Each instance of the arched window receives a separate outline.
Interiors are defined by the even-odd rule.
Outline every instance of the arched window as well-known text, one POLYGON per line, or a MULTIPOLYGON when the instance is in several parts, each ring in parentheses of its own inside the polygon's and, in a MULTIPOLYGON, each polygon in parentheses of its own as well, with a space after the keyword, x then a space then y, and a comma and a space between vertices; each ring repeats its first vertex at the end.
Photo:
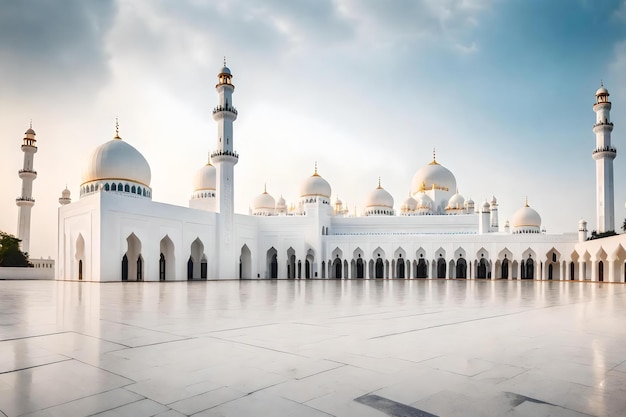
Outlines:
POLYGON ((118 183, 118 185, 117 190, 119 191, 123 191, 123 187, 122 183, 118 183))
POLYGON ((105 183, 104 188, 105 191, 109 191, 110 189, 109 184, 107 183, 105 183))
POLYGON ((147 190, 143 189, 142 193, 145 198, 146 195, 146 191, 147 190))
POLYGON ((117 184, 113 183, 111 185, 111 191, 116 191, 117 189, 116 185, 117 184))
POLYGON ((131 191, 134 195, 136 192, 136 187, 133 185, 131 189, 131 191))
POLYGON ((125 192, 130 192, 130 188, 128 184, 125 184, 124 189, 125 192))

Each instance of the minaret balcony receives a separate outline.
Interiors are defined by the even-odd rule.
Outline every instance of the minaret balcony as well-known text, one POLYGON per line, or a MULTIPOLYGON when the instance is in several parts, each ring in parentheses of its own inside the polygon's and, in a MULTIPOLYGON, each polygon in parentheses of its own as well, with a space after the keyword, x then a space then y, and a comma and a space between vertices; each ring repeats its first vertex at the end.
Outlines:
POLYGON ((215 114, 219 112, 223 112, 225 111, 233 113, 236 115, 238 114, 238 113, 235 107, 228 105, 224 105, 226 106, 219 105, 213 109, 213 114, 215 114))
POLYGON ((37 146, 30 144, 26 144, 21 145, 21 149, 23 152, 27 152, 36 153, 38 149, 37 146))
POLYGON ((32 207, 35 203, 35 201, 33 198, 29 197, 19 197, 17 198, 16 199, 16 205, 20 207, 24 206, 28 206, 32 207))
POLYGON ((592 153, 594 159, 600 159, 607 158, 614 159, 616 156, 617 151, 615 147, 611 146, 607 146, 603 147, 597 148, 592 153))
POLYGON ((37 172, 32 170, 24 169, 18 171, 18 174, 21 179, 35 179, 37 176, 37 172))
POLYGON ((218 163, 225 162, 231 162, 237 164, 239 156, 235 151, 223 150, 218 150, 211 153, 211 160, 218 163))
POLYGON ((593 131, 595 132, 603 130, 607 130, 612 131, 613 129, 614 124, 612 122, 608 122, 604 121, 606 122, 599 122, 593 125, 593 131))

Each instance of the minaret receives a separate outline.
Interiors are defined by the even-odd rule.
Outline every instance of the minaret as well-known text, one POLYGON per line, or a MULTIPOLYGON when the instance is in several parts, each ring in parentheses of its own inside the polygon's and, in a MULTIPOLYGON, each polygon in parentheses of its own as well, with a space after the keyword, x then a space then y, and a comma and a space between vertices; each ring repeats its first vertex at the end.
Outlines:
POLYGON ((498 232, 499 226, 498 209, 498 205, 497 200, 493 195, 490 204, 490 225, 493 230, 498 232))
POLYGON ((614 186, 613 161, 616 156, 616 148, 611 145, 611 133, 613 129, 613 124, 610 120, 611 101, 608 101, 609 93, 601 82, 601 86, 596 93, 596 102, 592 108, 596 114, 596 122, 593 126, 593 130, 596 135, 596 147, 592 154, 593 158, 596 162, 596 201, 597 223, 597 232, 602 233, 615 230, 614 209, 614 186))
POLYGON ((232 279, 236 277, 236 258, 234 253, 233 242, 234 184, 234 167, 238 160, 238 154, 234 151, 233 142, 233 123, 237 117, 237 110, 233 107, 232 96, 235 87, 231 82, 232 75, 224 60, 224 65, 218 75, 218 83, 216 87, 218 94, 218 105, 213 111, 213 117, 217 124, 217 144, 216 149, 210 156, 216 169, 217 183, 217 200, 216 207, 219 213, 218 227, 220 254, 218 265, 218 278, 232 279))
POLYGON ((29 252, 30 238, 31 209, 34 205, 35 201, 32 197, 32 185, 37 176, 37 172, 33 170, 34 155, 37 151, 36 140, 35 138, 36 134, 32 127, 32 122, 25 135, 21 149, 24 153, 23 169, 19 170, 18 174, 22 181, 22 187, 21 196, 16 199, 16 203, 18 207, 18 221, 17 238, 21 240, 21 250, 24 252, 29 252))

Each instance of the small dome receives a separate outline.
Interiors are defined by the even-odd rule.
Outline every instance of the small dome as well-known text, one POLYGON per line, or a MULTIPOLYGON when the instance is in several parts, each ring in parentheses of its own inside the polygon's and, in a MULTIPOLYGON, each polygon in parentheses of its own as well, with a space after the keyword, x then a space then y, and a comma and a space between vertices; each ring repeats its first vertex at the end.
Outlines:
POLYGON ((194 176, 193 183, 194 191, 207 190, 216 190, 216 168, 209 163, 208 163, 198 170, 194 176))
POLYGON ((607 89, 602 85, 601 86, 596 92, 596 96, 605 95, 609 95, 609 93, 607 89))
POLYGON ((277 207, 286 207, 286 202, 282 195, 281 196, 277 201, 276 204, 277 207))
POLYGON ((66 187, 62 192, 61 194, 62 198, 70 198, 71 194, 70 190, 66 187))
POLYGON ((457 193, 450 198, 448 202, 447 208, 452 209, 463 209, 464 207, 465 201, 463 196, 458 193, 458 190, 457 193))
POLYGON ((366 201, 365 207, 383 207, 392 209, 394 204, 394 200, 390 193, 384 190, 380 185, 370 193, 366 201))
POLYGON ((406 210, 412 211, 416 210, 417 206, 417 200, 410 196, 406 199, 405 199, 402 205, 402 208, 406 210))
POLYGON ((488 201, 486 199, 482 205, 482 212, 485 213, 490 212, 490 205, 488 201))
POLYGON ((328 182, 318 174, 316 169, 314 174, 306 179, 302 184, 300 190, 300 197, 317 196, 325 197, 330 199, 331 192, 331 188, 328 182))
POLYGON ((492 195, 491 204, 493 205, 497 204, 497 200, 494 195, 493 197, 492 195))
POLYGON ((231 75, 231 71, 230 70, 227 66, 223 66, 220 71, 218 75, 221 74, 226 74, 231 75))
POLYGON ((34 131, 31 126, 25 133, 27 135, 36 135, 35 131, 34 131))
POLYGON ((526 204, 515 212, 512 218, 512 223, 515 231, 529 231, 538 233, 540 231, 541 223, 541 218, 538 212, 526 204))
POLYGON ((255 197, 252 203, 252 210, 272 210, 276 207, 275 199, 265 191, 256 197, 255 197))
POLYGON ((418 197, 416 198, 417 204, 417 208, 420 209, 426 209, 424 208, 432 209, 432 207, 434 203, 432 199, 426 194, 424 193, 420 193, 418 197))
POLYGON ((456 180, 452 172, 435 161, 434 159, 433 161, 419 170, 413 177, 411 189, 413 194, 417 193, 424 190, 429 190, 434 188, 440 190, 444 190, 452 192, 456 189, 456 180))
POLYGON ((118 138, 109 141, 101 145, 94 150, 88 160, 82 176, 82 184, 93 181, 109 179, 132 181, 149 187, 151 179, 151 172, 149 164, 141 153, 128 143, 118 138))

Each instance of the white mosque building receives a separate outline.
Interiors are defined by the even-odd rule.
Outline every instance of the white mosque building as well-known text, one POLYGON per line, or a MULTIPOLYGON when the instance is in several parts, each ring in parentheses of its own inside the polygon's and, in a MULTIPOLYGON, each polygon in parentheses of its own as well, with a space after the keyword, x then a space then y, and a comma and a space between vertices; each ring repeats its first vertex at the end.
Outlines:
MULTIPOLYGON (((587 241, 586 221, 580 220, 577 233, 547 234, 542 229, 541 216, 527 203, 516 211, 510 222, 500 225, 496 198, 477 204, 458 193, 455 175, 434 158, 415 173, 410 194, 396 212, 394 198, 379 184, 368 196, 364 211, 359 216, 350 214, 340 201, 331 202, 331 186, 316 170, 302 182, 299 201, 288 206, 282 197, 277 200, 265 191, 252 200, 249 215, 235 214, 233 201, 235 172, 238 156, 235 150, 233 123, 238 118, 233 102, 234 87, 230 69, 224 65, 217 76, 218 105, 212 112, 218 127, 216 147, 207 163, 195 174, 189 208, 152 201, 151 168, 141 153, 116 133, 114 138, 96 148, 88 159, 81 183, 79 200, 72 203, 68 189, 64 190, 59 201, 57 280, 136 281, 224 279, 346 279, 404 278, 409 279, 517 279, 626 281, 626 234, 587 241)), ((594 129, 597 141, 593 155, 597 168, 597 229, 600 233, 615 231, 613 166, 616 150, 611 144, 611 132, 609 92, 602 86, 597 92, 594 107, 597 117, 594 129)))

